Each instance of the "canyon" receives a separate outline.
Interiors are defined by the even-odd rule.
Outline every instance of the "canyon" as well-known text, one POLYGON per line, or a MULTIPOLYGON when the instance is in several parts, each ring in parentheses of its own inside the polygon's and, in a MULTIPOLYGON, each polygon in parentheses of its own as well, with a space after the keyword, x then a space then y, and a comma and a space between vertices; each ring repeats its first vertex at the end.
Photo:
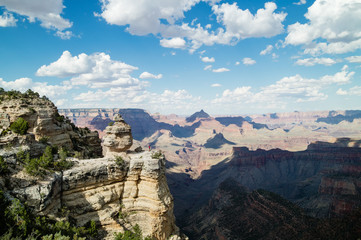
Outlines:
MULTIPOLYGON (((193 239, 236 239, 233 234, 239 230, 226 228, 222 222, 227 216, 221 213, 231 206, 221 204, 230 203, 228 195, 219 193, 221 184, 230 179, 242 189, 239 197, 245 197, 247 206, 256 206, 268 204, 288 216, 294 217, 293 226, 284 226, 283 214, 278 219, 272 209, 264 210, 263 216, 268 216, 265 225, 275 221, 280 225, 260 238, 271 239, 282 231, 290 231, 290 235, 284 235, 282 239, 287 239, 294 234, 300 233, 296 228, 297 224, 304 233, 300 239, 321 236, 314 233, 320 230, 324 236, 339 236, 341 229, 336 227, 350 221, 361 205, 361 187, 360 183, 361 169, 361 111, 330 111, 277 113, 230 116, 211 116, 202 110, 189 117, 170 115, 150 114, 140 109, 69 109, 60 111, 75 122, 103 134, 105 126, 114 119, 115 114, 120 113, 130 126, 139 128, 134 136, 134 145, 146 148, 159 149, 165 154, 168 184, 174 199, 174 211, 179 227, 193 239), (269 198, 258 188, 270 192, 278 197, 269 198), (307 225, 313 222, 321 229, 316 230, 307 225), (320 227, 322 225, 333 226, 334 230, 320 227), (279 198, 281 203, 288 202, 287 206, 279 206, 279 198), (302 213, 297 215, 294 209, 298 209, 302 213)), ((251 229, 257 229, 257 222, 252 220, 253 215, 243 209, 238 215, 244 214, 244 218, 236 220, 242 222, 251 229)), ((263 229, 261 224, 258 229, 263 229)))

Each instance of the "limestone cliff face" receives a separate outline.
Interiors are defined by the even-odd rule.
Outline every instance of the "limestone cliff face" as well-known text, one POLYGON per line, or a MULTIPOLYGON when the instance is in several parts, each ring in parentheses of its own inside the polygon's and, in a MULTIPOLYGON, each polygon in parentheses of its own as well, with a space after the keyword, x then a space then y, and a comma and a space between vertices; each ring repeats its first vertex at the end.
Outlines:
MULTIPOLYGON (((32 206, 37 213, 46 215, 56 219, 66 217, 74 219, 78 225, 82 226, 91 220, 98 222, 108 235, 111 240, 114 232, 129 229, 138 223, 144 235, 148 235, 160 240, 179 234, 173 213, 173 199, 170 193, 165 176, 165 158, 155 159, 151 157, 152 152, 127 154, 123 163, 119 165, 112 159, 106 158, 77 161, 74 167, 61 173, 55 173, 46 179, 35 184, 22 173, 15 174, 11 180, 12 193, 32 206)), ((178 239, 175 236, 171 239, 178 239)))

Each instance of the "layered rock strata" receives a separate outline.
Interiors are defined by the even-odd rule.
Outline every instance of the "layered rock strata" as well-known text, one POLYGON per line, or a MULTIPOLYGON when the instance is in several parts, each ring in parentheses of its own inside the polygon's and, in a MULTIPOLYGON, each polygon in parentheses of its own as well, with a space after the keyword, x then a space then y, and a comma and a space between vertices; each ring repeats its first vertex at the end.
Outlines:
POLYGON ((173 199, 170 193, 165 176, 165 158, 153 159, 151 151, 127 155, 125 162, 120 163, 108 158, 77 161, 74 167, 61 173, 55 173, 44 180, 34 184, 22 173, 13 176, 11 180, 12 193, 33 207, 37 213, 49 216, 55 219, 60 219, 65 216, 73 219, 81 226, 92 220, 98 222, 112 240, 114 232, 130 229, 138 223, 144 236, 150 236, 156 239, 168 239, 171 235, 178 235, 178 229, 175 224, 175 219, 173 213, 173 199))
POLYGON ((118 113, 114 117, 114 123, 111 125, 106 127, 105 132, 106 135, 103 138, 103 151, 104 155, 111 156, 118 153, 124 152, 129 149, 132 146, 133 140, 131 132, 131 128, 118 113))
MULTIPOLYGON (((13 96, 1 95, 0 108, 0 114, 1 132, 5 131, 11 124, 21 117, 27 121, 29 127, 28 132, 34 135, 36 140, 38 140, 46 138, 48 142, 53 145, 65 147, 67 149, 82 152, 83 157, 98 157, 102 156, 101 142, 98 133, 85 128, 78 128, 63 116, 60 116, 56 107, 52 102, 45 97, 41 98, 35 92, 30 95, 16 93, 17 95, 13 96)), ((0 140, 0 146, 12 142, 16 145, 21 144, 16 141, 15 136, 1 134, 4 140, 0 140)))

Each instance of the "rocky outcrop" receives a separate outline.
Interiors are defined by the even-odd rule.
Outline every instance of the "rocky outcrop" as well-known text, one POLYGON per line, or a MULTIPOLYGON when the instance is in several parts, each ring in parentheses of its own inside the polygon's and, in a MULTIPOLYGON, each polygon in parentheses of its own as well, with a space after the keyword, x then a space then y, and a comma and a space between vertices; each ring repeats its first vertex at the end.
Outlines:
POLYGON ((118 113, 114 117, 114 122, 111 126, 106 127, 105 132, 106 135, 103 138, 103 152, 105 156, 110 156, 118 153, 125 152, 132 146, 133 140, 131 132, 131 128, 118 113))
POLYGON ((179 231, 176 225, 173 210, 173 199, 168 188, 165 172, 165 160, 162 154, 149 151, 144 152, 138 147, 136 153, 127 151, 132 146, 132 136, 130 126, 118 115, 114 115, 114 124, 106 128, 106 135, 104 139, 104 146, 107 157, 103 158, 88 158, 97 152, 93 148, 101 147, 98 135, 86 129, 79 129, 67 119, 59 115, 55 106, 47 98, 39 98, 37 93, 30 91, 24 94, 17 92, 6 93, 5 97, 0 94, 3 114, 1 120, 6 131, 0 139, 0 143, 7 146, 0 149, 2 169, 5 165, 7 170, 2 171, 0 177, 0 189, 5 192, 7 196, 17 198, 24 202, 33 210, 36 215, 44 215, 55 220, 62 220, 66 219, 79 226, 83 226, 90 221, 94 221, 102 228, 101 239, 113 239, 115 232, 130 230, 138 224, 144 236, 149 235, 153 239, 166 240, 164 239, 180 240, 179 231), (44 160, 46 158, 33 158, 33 146, 41 144, 40 152, 49 144, 73 150, 81 149, 88 159, 82 160, 67 157, 59 153, 48 152, 46 160, 49 164, 38 165, 44 170, 41 175, 31 176, 27 168, 29 164, 44 160), (8 126, 21 116, 29 123, 29 133, 24 135, 8 133, 8 126), (52 168, 50 163, 58 164, 62 163, 64 167, 52 168), (47 138, 48 144, 35 139, 47 138), (26 157, 25 153, 30 153, 31 159, 26 157), (25 104, 30 109, 24 110, 25 104), (8 144, 16 142, 16 146, 8 144))
POLYGON ((82 226, 92 220, 98 222, 112 240, 114 232, 129 229, 138 223, 145 237, 148 235, 160 240, 167 239, 171 236, 179 234, 173 214, 173 198, 169 191, 165 175, 165 158, 154 159, 151 152, 128 154, 123 163, 120 163, 108 158, 77 161, 74 167, 61 173, 55 173, 46 179, 35 184, 21 172, 11 177, 11 192, 34 208, 38 214, 46 215, 58 220, 64 217, 71 218, 76 221, 77 225, 82 226))
MULTIPOLYGON (((71 121, 59 115, 57 109, 53 103, 45 97, 40 98, 38 94, 30 91, 26 93, 14 92, 12 96, 5 92, 0 96, 1 100, 0 105, 0 119, 2 131, 4 131, 14 122, 21 117, 27 121, 29 127, 28 132, 34 135, 36 140, 44 139, 49 143, 53 145, 64 147, 69 150, 77 151, 81 152, 84 157, 98 157, 102 156, 102 150, 99 137, 97 132, 92 132, 86 128, 79 128, 72 124, 71 121)), ((5 133, 2 138, 8 137, 5 133)))

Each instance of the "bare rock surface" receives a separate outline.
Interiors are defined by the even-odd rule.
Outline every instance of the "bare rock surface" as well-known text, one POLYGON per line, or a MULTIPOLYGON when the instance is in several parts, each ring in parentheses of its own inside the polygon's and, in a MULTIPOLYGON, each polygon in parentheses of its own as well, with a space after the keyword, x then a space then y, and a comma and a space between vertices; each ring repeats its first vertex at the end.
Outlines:
POLYGON ((128 154, 121 163, 117 163, 111 158, 80 160, 73 159, 75 166, 63 172, 56 172, 42 180, 31 179, 26 173, 20 172, 11 177, 12 185, 11 193, 24 201, 39 214, 48 216, 54 219, 72 218, 76 221, 77 225, 82 226, 92 220, 99 223, 107 235, 106 239, 113 239, 113 233, 132 228, 138 223, 144 236, 151 236, 157 239, 164 240, 174 235, 179 235, 179 230, 175 224, 175 220, 173 212, 173 198, 170 193, 165 175, 165 161, 162 157, 158 159, 152 158, 153 152, 147 152, 128 154))
MULTIPOLYGON (((35 136, 35 140, 46 139, 49 144, 64 147, 69 150, 72 150, 82 152, 82 155, 86 157, 101 157, 102 155, 101 141, 97 132, 93 132, 86 128, 82 129, 77 127, 64 117, 59 115, 57 108, 52 102, 45 97, 39 97, 38 93, 24 94, 19 92, 14 96, 1 95, 0 112, 1 132, 5 131, 8 127, 20 117, 27 121, 29 128, 27 132, 32 134, 35 136)), ((10 142, 15 145, 20 145, 23 143, 16 141, 22 137, 11 135, 2 134, 0 138, 0 147, 10 142), (12 141, 8 138, 18 138, 12 141)))
POLYGON ((131 130, 131 128, 124 120, 120 115, 121 114, 116 114, 114 117, 114 124, 106 127, 105 131, 105 135, 103 138, 103 149, 104 155, 109 156, 111 156, 115 154, 127 151, 132 146, 133 140, 131 130))

